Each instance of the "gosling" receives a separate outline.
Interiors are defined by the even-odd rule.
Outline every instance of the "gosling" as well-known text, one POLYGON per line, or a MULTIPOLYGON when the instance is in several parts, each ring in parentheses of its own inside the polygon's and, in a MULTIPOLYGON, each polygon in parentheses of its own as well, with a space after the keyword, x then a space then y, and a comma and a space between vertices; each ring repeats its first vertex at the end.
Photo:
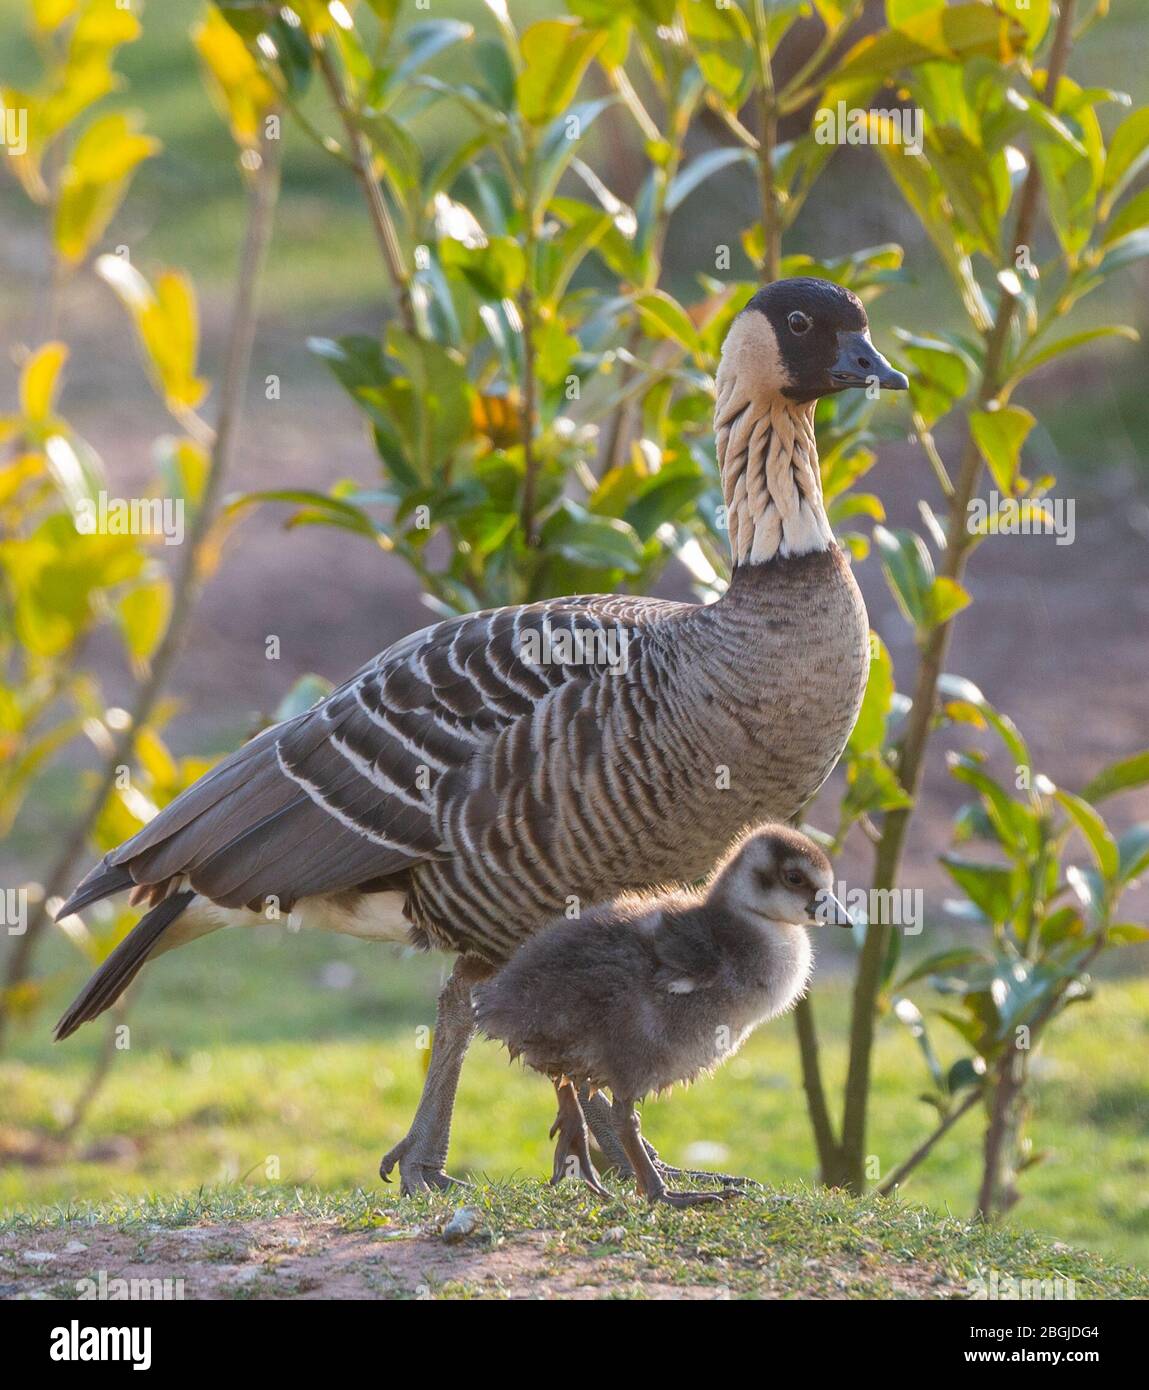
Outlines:
POLYGON ((806 990, 814 962, 806 926, 827 923, 851 926, 849 915, 832 893, 833 875, 829 859, 810 838, 792 829, 774 824, 757 827, 736 841, 702 890, 623 896, 589 910, 580 920, 554 921, 526 942, 495 977, 475 988, 473 996, 478 1029, 555 1083, 559 1111, 550 1137, 557 1137, 552 1184, 577 1174, 599 1195, 609 1197, 592 1163, 578 1088, 610 1090, 614 1126, 646 1199, 679 1207, 722 1201, 730 1192, 668 1190, 642 1138, 636 1103, 646 1096, 711 1071, 736 1052, 757 1025, 791 1008, 806 990))

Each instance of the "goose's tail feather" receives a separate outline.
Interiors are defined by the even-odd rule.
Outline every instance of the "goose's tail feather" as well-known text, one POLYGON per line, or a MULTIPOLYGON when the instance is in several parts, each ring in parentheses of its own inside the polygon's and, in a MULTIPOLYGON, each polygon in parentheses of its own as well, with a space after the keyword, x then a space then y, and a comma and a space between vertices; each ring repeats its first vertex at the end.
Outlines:
POLYGON ((135 881, 127 868, 110 864, 106 856, 84 879, 56 913, 56 921, 78 912, 93 902, 135 886, 135 881))
POLYGON ((183 891, 168 897, 147 913, 101 965, 57 1024, 55 1034, 56 1041, 66 1039, 84 1023, 92 1020, 112 1005, 136 975, 168 926, 176 920, 196 895, 191 891, 183 891))

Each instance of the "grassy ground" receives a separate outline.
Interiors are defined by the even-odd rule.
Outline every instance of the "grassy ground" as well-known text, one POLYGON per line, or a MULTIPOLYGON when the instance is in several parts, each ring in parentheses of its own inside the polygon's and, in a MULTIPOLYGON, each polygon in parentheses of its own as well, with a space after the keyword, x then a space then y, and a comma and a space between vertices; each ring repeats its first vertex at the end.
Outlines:
POLYGON ((702 1210, 651 1209, 632 1197, 589 1203, 584 1190, 533 1184, 490 1187, 470 1196, 467 1212, 456 1214, 456 1200, 440 1195, 402 1204, 362 1190, 336 1197, 308 1191, 212 1189, 187 1200, 102 1204, 86 1210, 71 1204, 32 1223, 17 1221, 0 1226, 0 1296, 74 1297, 82 1279, 179 1279, 186 1298, 715 1298, 750 1297, 967 1299, 993 1280, 1043 1281, 1043 1297, 1132 1298, 1149 1296, 1149 1278, 1068 1247, 951 1218, 934 1219, 921 1209, 890 1201, 856 1200, 792 1185, 702 1210))
MULTIPOLYGON (((220 1182, 385 1192, 374 1177, 379 1155, 403 1134, 420 1090, 440 962, 425 958, 395 959, 389 951, 350 940, 261 931, 222 933, 151 966, 130 1013, 130 1039, 70 1153, 41 1142, 61 1125, 101 1043, 100 1025, 57 1047, 48 1041, 49 1025, 81 976, 57 942, 50 1004, 0 1067, 0 1207, 10 1210, 117 1195, 166 1198, 220 1182)), ((1149 1021, 1149 983, 1139 980, 1105 983, 1097 1000, 1072 1010, 1038 1065, 1032 1135, 1048 1158, 1024 1176, 1024 1196, 1010 1223, 1149 1267, 1149 1194, 1143 1061, 1149 1021)), ((669 1160, 739 1172, 774 1183, 808 1183, 814 1171, 789 1021, 761 1029, 742 1054, 710 1081, 646 1106, 644 1128, 669 1160)), ((550 1089, 539 1078, 507 1065, 504 1052, 487 1043, 474 1049, 465 1070, 452 1146, 452 1171, 482 1181, 533 1180, 549 1170, 550 1089)), ((913 1043, 892 1026, 883 1031, 877 1062, 871 1147, 878 1172, 890 1171, 926 1132, 930 1112, 913 1098, 922 1066, 913 1043)), ((972 1209, 978 1172, 979 1120, 971 1114, 941 1145, 904 1195, 964 1219, 972 1209)), ((847 993, 826 960, 813 996, 825 1038, 828 1081, 837 1089, 843 1069, 847 993)))

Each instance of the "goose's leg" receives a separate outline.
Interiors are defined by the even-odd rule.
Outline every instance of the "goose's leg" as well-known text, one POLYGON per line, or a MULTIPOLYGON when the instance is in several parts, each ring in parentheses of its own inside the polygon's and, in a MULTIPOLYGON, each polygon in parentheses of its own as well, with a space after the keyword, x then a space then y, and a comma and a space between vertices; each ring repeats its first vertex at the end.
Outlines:
POLYGON ((721 1192, 675 1191, 668 1189, 662 1176, 652 1160, 642 1138, 639 1120, 634 1100, 615 1097, 612 1108, 619 1137, 636 1176, 640 1191, 651 1202, 663 1202, 676 1207, 715 1204, 737 1194, 735 1190, 728 1188, 721 1192))
MULTIPOLYGON (((633 1170, 616 1131, 611 1105, 600 1091, 589 1097, 585 1086, 578 1094, 588 1124, 605 1161, 604 1171, 616 1171, 625 1176, 631 1175, 633 1170)), ((643 1136, 642 1145, 664 1182, 687 1181, 713 1181, 730 1188, 755 1187, 762 1186, 751 1179, 735 1175, 699 1170, 677 1168, 664 1163, 651 1143, 643 1136)))
POLYGON ((587 1127, 575 1088, 568 1078, 563 1077, 555 1079, 558 1113, 549 1137, 558 1136, 551 1185, 558 1185, 568 1176, 582 1179, 597 1195, 608 1198, 612 1195, 603 1186, 595 1169, 590 1155, 587 1127))
POLYGON ((475 1031, 471 994, 472 987, 493 972, 491 967, 476 957, 460 956, 438 999, 431 1059, 421 1098, 407 1136, 381 1159, 380 1175, 386 1182, 397 1163, 403 1196, 432 1188, 444 1189, 456 1181, 443 1172, 448 1149, 453 1105, 464 1058, 475 1031))

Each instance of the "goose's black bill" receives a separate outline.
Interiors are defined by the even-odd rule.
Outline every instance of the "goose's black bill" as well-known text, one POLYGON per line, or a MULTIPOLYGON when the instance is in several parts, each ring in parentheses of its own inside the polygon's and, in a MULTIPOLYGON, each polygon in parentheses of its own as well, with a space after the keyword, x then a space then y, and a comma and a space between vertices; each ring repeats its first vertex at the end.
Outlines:
POLYGON ((839 352, 831 371, 832 380, 840 387, 866 387, 874 379, 882 390, 907 390, 909 383, 905 374, 895 369, 874 346, 867 333, 863 331, 838 333, 839 352))

